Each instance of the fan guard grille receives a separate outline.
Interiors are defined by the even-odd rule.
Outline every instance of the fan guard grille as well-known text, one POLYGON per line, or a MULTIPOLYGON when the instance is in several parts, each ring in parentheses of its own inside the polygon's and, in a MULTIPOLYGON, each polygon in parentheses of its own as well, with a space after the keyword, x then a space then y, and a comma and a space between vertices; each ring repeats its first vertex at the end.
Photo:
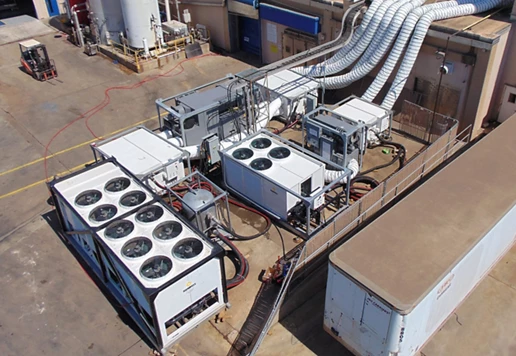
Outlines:
POLYGON ((145 207, 139 210, 136 215, 136 219, 140 222, 147 223, 153 222, 157 220, 163 216, 164 212, 163 208, 160 207, 160 206, 153 205, 146 207, 145 207))
POLYGON ((272 165, 272 161, 267 158, 257 158, 250 163, 251 168, 252 168, 259 171, 263 171, 269 169, 272 165))
POLYGON ((203 243, 199 240, 195 238, 186 238, 177 243, 173 248, 172 251, 173 256, 179 259, 184 260, 188 260, 197 257, 203 251, 204 247, 203 243))
POLYGON ((259 138, 254 139, 251 143, 252 148, 263 149, 270 147, 272 143, 270 139, 263 137, 259 138))
POLYGON ((238 160, 245 160, 251 158, 254 154, 254 153, 251 149, 247 148, 240 148, 236 150, 232 153, 232 155, 233 157, 238 160))
POLYGON ((134 225, 131 221, 127 220, 120 220, 112 223, 107 227, 104 234, 107 238, 116 239, 124 238, 125 237, 132 233, 134 229, 134 225))
POLYGON ((146 197, 145 193, 141 191, 131 191, 131 192, 124 194, 120 200, 120 204, 125 207, 133 207, 141 204, 145 201, 146 197))
POLYGON ((125 244, 122 248, 122 253, 125 257, 132 258, 136 258, 141 257, 149 253, 152 248, 152 243, 150 239, 143 237, 137 237, 132 239, 125 244))
POLYGON ((156 256, 151 258, 144 262, 140 270, 140 274, 145 278, 153 280, 166 276, 172 269, 172 261, 168 257, 164 256, 156 256))
POLYGON ((117 209, 115 206, 110 204, 105 204, 107 205, 102 205, 96 208, 90 213, 89 217, 90 221, 97 222, 103 222, 108 220, 114 217, 117 213, 117 209))
POLYGON ((97 190, 87 190, 78 195, 75 200, 75 203, 80 206, 89 206, 94 204, 101 200, 102 196, 101 192, 97 190))
POLYGON ((183 230, 183 226, 179 222, 173 221, 167 221, 160 224, 154 229, 153 234, 154 238, 161 240, 169 240, 174 238, 180 235, 183 230))
POLYGON ((111 179, 111 180, 107 182, 105 186, 105 190, 109 192, 120 192, 128 188, 130 184, 130 180, 128 178, 124 177, 119 177, 117 178, 111 179))
POLYGON ((269 153, 269 156, 274 159, 282 159, 286 158, 290 156, 291 152, 288 148, 284 147, 276 147, 272 149, 271 149, 269 153))

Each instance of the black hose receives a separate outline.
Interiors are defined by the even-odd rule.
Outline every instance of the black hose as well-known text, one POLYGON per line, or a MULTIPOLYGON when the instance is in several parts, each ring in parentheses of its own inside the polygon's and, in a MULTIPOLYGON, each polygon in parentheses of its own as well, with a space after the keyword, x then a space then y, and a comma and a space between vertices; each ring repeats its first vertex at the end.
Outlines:
POLYGON ((232 199, 229 199, 229 203, 254 213, 262 217, 266 222, 266 226, 264 230, 255 234, 246 236, 238 234, 232 229, 222 224, 220 224, 223 229, 234 237, 240 240, 246 241, 255 239, 267 233, 270 229, 272 223, 269 217, 263 213, 259 211, 248 206, 238 202, 232 199))
POLYGON ((406 152, 406 148, 402 144, 390 141, 384 140, 381 136, 377 134, 377 136, 381 143, 381 144, 377 146, 392 146, 397 147, 398 151, 396 155, 390 162, 370 168, 370 169, 361 172, 361 175, 365 175, 379 169, 385 168, 393 164, 397 161, 399 161, 399 169, 403 168, 405 161, 406 152))
POLYGON ((275 223, 274 225, 278 233, 281 240, 283 256, 284 260, 286 260, 286 252, 284 240, 283 236, 279 228, 275 223))
POLYGON ((226 256, 234 263, 236 272, 234 277, 230 279, 226 279, 226 283, 227 289, 233 288, 241 284, 245 280, 248 275, 249 271, 249 266, 248 262, 242 254, 234 244, 226 237, 223 234, 217 233, 217 237, 218 237, 231 249, 228 251, 226 251, 226 256), (230 257, 230 253, 234 255, 234 258, 230 257))

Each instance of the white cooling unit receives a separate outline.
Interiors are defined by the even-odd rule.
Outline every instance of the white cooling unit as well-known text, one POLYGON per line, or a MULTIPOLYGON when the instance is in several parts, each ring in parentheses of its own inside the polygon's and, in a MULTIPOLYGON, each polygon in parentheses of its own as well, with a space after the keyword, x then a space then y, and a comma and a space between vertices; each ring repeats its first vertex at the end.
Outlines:
POLYGON ((332 111, 351 121, 358 123, 362 123, 368 128, 367 137, 369 144, 373 144, 378 142, 378 138, 376 134, 381 134, 385 137, 389 137, 392 124, 393 112, 378 105, 357 97, 351 96, 338 103, 332 111))
POLYGON ((285 70, 269 75, 264 78, 257 81, 256 85, 262 88, 262 94, 267 101, 271 102, 277 98, 281 98, 282 104, 277 114, 286 118, 295 113, 304 114, 311 111, 316 108, 318 99, 318 93, 319 83, 315 80, 301 75, 291 70, 285 70))
POLYGON ((67 239, 88 265, 130 315, 159 351, 164 351, 191 330, 217 313, 225 306, 227 299, 223 262, 223 249, 212 242, 178 215, 126 170, 110 159, 90 167, 76 174, 53 181, 49 186, 67 239))
POLYGON ((92 148, 97 159, 99 155, 103 159, 114 157, 116 160, 156 193, 161 194, 164 190, 159 186, 165 186, 185 177, 185 169, 183 161, 186 158, 189 166, 189 154, 153 132, 142 126, 134 128, 102 141, 92 144, 92 148))
MULTIPOLYGON (((284 220, 288 219, 289 211, 305 197, 315 196, 324 186, 324 180, 325 164, 311 157, 303 152, 271 135, 262 131, 222 151, 223 159, 223 167, 225 184, 229 189, 277 217, 284 220)), ((320 196, 310 208, 317 209, 324 201, 324 194, 320 196)))

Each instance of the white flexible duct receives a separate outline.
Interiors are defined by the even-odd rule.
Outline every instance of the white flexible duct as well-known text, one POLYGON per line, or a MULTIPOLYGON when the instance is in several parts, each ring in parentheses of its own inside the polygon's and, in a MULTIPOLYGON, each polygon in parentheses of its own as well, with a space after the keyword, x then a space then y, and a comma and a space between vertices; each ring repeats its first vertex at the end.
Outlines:
POLYGON ((380 6, 384 0, 374 0, 369 7, 363 18, 361 23, 358 28, 349 42, 336 53, 331 57, 324 62, 320 63, 307 67, 299 67, 291 69, 302 75, 315 76, 319 76, 324 74, 324 67, 337 61, 343 56, 351 50, 357 43, 366 30, 371 20, 380 6))
MULTIPOLYGON (((268 102, 261 103, 258 107, 258 117, 256 121, 256 132, 266 127, 273 116, 277 116, 282 104, 281 98, 277 98, 269 104, 268 102)), ((179 137, 168 137, 166 131, 158 134, 166 139, 176 146, 180 147, 190 153, 190 159, 200 159, 200 145, 195 145, 183 147, 183 140, 179 137)), ((224 149, 244 139, 247 135, 243 133, 237 133, 219 142, 219 148, 224 149)))
POLYGON ((422 5, 427 0, 411 0, 413 1, 402 3, 398 3, 390 7, 384 18, 393 18, 390 22, 382 20, 378 33, 361 58, 351 71, 343 75, 323 79, 324 84, 326 89, 336 89, 345 87, 367 75, 381 60, 391 45, 408 15, 413 9, 422 5))
MULTIPOLYGON (((330 183, 339 178, 343 173, 343 171, 339 170, 330 170, 326 169, 325 172, 325 183, 330 183)), ((351 179, 355 178, 359 172, 360 168, 358 161, 352 158, 346 167, 352 171, 350 178, 351 179)), ((344 177, 338 182, 345 185, 348 181, 348 177, 344 177)))
POLYGON ((323 63, 322 69, 317 73, 311 72, 307 74, 310 76, 322 76, 331 75, 340 72, 351 64, 362 55, 374 37, 377 36, 383 37, 383 33, 379 33, 378 29, 381 24, 386 28, 392 19, 397 9, 409 0, 385 0, 378 9, 366 29, 364 34, 360 38, 356 45, 347 52, 340 51, 333 57, 337 60, 330 64, 323 63), (395 8, 391 11, 388 11, 391 7, 395 8))
POLYGON ((362 98, 371 102, 375 99, 394 69, 401 55, 405 49, 411 35, 420 17, 432 10, 442 8, 447 8, 470 2, 473 0, 469 0, 455 1, 451 1, 441 2, 423 6, 415 9, 406 17, 401 30, 394 45, 391 50, 389 55, 382 68, 376 76, 374 81, 363 95, 362 98))
POLYGON ((409 76, 425 37, 432 22, 438 20, 454 17, 469 15, 486 11, 496 7, 510 5, 515 0, 489 0, 478 2, 456 6, 451 8, 433 10, 423 16, 418 23, 406 52, 404 59, 393 83, 387 95, 382 102, 382 107, 388 109, 392 109, 402 90, 409 76))

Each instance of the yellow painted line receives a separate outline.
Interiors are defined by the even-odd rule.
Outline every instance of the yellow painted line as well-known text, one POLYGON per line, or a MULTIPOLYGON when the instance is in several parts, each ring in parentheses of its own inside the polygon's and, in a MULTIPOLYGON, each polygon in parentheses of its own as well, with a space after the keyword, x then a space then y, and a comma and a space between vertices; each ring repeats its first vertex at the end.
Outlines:
MULTIPOLYGON (((158 118, 158 114, 152 117, 141 121, 126 127, 116 130, 105 135, 99 137, 76 145, 47 156, 47 159, 63 154, 84 146, 118 133, 129 129, 147 122, 158 118)), ((6 175, 8 174, 41 162, 46 159, 43 157, 19 166, 18 166, 6 171, 0 173, 0 176, 6 175)))
MULTIPOLYGON (((48 180, 47 179, 43 179, 43 180, 38 181, 28 185, 21 188, 0 196, 0 200, 17 194, 34 187, 44 183, 48 180)), ((61 174, 71 173, 82 168, 86 165, 94 162, 94 160, 87 162, 67 170, 59 173, 56 175, 63 175, 61 174)))

